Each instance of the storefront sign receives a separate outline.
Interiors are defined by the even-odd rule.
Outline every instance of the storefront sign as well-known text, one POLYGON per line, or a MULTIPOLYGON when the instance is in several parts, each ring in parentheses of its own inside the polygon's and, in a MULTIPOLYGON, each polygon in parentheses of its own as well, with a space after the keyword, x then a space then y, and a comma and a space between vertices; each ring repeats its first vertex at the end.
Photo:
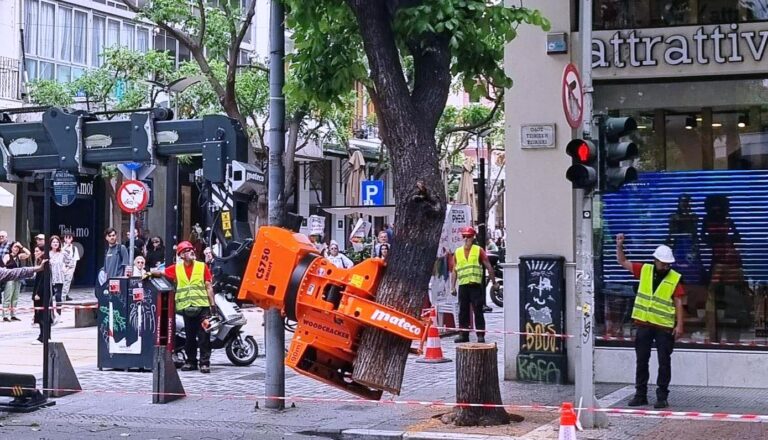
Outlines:
POLYGON ((764 23, 739 24, 640 29, 612 31, 601 31, 593 33, 592 48, 593 74, 596 79, 614 77, 644 77, 667 76, 682 72, 692 75, 709 75, 735 73, 763 72, 765 67, 761 63, 768 50, 768 24, 764 23))
POLYGON ((521 126, 521 147, 524 149, 554 148, 555 144, 555 124, 533 124, 521 126))

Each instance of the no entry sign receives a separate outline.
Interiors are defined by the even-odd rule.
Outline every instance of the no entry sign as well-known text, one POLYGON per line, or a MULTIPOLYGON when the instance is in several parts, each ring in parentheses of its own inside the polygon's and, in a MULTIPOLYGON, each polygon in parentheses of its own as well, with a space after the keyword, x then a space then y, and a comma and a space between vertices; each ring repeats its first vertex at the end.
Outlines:
POLYGON ((576 130, 581 125, 583 117, 584 99, 582 84, 578 71, 575 65, 569 63, 564 70, 562 81, 562 100, 564 113, 569 126, 576 130))
POLYGON ((126 180, 119 188, 117 195, 117 202, 122 211, 129 214, 139 212, 146 208, 149 196, 146 186, 141 181, 135 180, 126 180))

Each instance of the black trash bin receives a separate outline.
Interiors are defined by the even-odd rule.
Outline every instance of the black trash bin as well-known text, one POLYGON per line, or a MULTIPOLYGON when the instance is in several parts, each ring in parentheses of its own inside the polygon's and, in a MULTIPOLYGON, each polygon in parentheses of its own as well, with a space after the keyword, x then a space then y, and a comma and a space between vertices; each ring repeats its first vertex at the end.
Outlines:
POLYGON ((520 349, 517 359, 517 380, 561 384, 568 382, 567 357, 564 338, 548 336, 555 334, 565 334, 565 282, 564 271, 565 257, 550 255, 527 255, 520 257, 520 331, 527 333, 520 336, 520 349))
POLYGON ((141 278, 118 277, 109 279, 97 292, 98 308, 97 368, 102 369, 130 369, 151 370, 153 363, 153 348, 155 343, 156 319, 156 299, 150 290, 145 289, 141 278))

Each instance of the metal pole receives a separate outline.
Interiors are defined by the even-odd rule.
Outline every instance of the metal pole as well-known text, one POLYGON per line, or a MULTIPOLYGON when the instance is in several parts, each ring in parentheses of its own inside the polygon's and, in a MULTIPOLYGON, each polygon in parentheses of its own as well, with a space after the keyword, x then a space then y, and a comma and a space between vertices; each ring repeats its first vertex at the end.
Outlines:
MULTIPOLYGON (((478 134, 477 139, 477 150, 479 170, 478 177, 478 234, 479 244, 482 249, 486 249, 487 239, 486 212, 486 192, 485 169, 485 159, 481 153, 481 145, 484 138, 478 134)), ((487 281, 491 274, 487 274, 483 266, 481 283, 483 287, 483 308, 487 307, 486 300, 487 295, 486 293, 487 281)))
POLYGON ((581 0, 580 21, 579 27, 580 31, 581 49, 581 65, 580 72, 583 85, 583 132, 584 136, 588 136, 592 134, 593 130, 592 118, 593 112, 593 95, 592 72, 592 18, 593 4, 592 0, 581 0))
MULTIPOLYGON (((595 396, 594 383, 594 271, 593 242, 593 199, 590 191, 576 190, 576 199, 580 204, 581 212, 577 212, 578 222, 576 249, 576 301, 579 336, 577 341, 578 353, 576 361, 576 404, 581 408, 598 408, 598 403, 595 396)), ((579 26, 581 45, 581 76, 584 90, 583 125, 583 137, 590 137, 593 133, 592 40, 592 20, 593 4, 592 0, 580 0, 580 22, 579 26)), ((586 428, 607 426, 607 419, 603 413, 597 413, 588 409, 581 409, 579 412, 581 425, 586 428)))
POLYGON ((177 241, 178 221, 178 197, 179 191, 178 168, 178 159, 174 156, 168 159, 166 173, 166 187, 165 226, 165 262, 167 266, 175 263, 175 256, 174 245, 177 241))
MULTIPOLYGON (((130 272, 133 277, 133 264, 135 252, 135 215, 133 212, 130 214, 129 227, 129 262, 130 272)), ((136 171, 131 169, 131 179, 134 180, 136 179, 136 171)))
MULTIPOLYGON (((50 388, 49 367, 49 342, 51 334, 51 312, 50 308, 51 296, 51 281, 50 264, 46 264, 45 269, 36 276, 43 276, 43 290, 42 294, 43 306, 43 313, 39 325, 42 326, 43 346, 43 392, 47 397, 49 394, 48 389, 50 388)), ((49 242, 51 227, 51 194, 52 192, 51 173, 45 173, 44 182, 43 221, 43 229, 45 237, 44 254, 44 259, 49 259, 49 242)))
MULTIPOLYGON (((283 89, 285 79, 284 64, 284 6, 280 0, 272 0, 270 12, 270 68, 269 73, 270 93, 269 116, 270 114, 269 155, 268 216, 270 225, 283 226, 285 221, 284 182, 285 171, 283 161, 285 146, 285 103, 283 89)), ((283 409, 285 392, 285 332, 280 310, 272 308, 265 311, 266 348, 266 372, 265 385, 267 398, 264 406, 273 409, 283 409)))

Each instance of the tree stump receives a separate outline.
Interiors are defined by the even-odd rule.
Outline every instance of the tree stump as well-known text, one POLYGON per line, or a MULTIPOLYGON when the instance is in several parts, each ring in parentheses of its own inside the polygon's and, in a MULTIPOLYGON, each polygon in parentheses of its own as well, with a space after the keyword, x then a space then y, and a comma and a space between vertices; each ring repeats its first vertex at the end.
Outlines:
MULTIPOLYGON (((456 397, 457 403, 488 404, 502 405, 499 385, 497 359, 497 344, 481 343, 464 343, 456 346, 456 397)), ((448 418, 458 426, 485 426, 505 424, 510 424, 510 416, 503 407, 458 407, 454 413, 448 418)))

